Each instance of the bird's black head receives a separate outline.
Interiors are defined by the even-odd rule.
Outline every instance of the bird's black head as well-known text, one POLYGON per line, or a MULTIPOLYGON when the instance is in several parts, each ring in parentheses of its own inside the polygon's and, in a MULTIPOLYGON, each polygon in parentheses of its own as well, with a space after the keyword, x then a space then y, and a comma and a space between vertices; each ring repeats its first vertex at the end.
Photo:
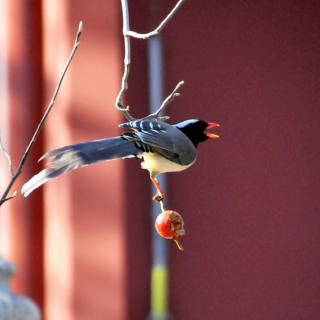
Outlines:
POLYGON ((187 120, 186 120, 177 124, 176 123, 176 127, 182 131, 193 143, 197 147, 198 143, 202 142, 210 138, 219 138, 219 135, 208 131, 209 129, 214 128, 220 127, 221 126, 217 123, 209 122, 209 123, 202 120, 193 119, 187 120))

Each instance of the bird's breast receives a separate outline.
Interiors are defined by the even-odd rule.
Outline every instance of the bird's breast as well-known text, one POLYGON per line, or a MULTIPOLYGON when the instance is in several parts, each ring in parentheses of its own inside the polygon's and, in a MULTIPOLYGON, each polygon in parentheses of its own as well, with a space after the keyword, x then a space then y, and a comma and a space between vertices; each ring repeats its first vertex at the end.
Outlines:
POLYGON ((143 162, 141 163, 141 167, 149 171, 151 175, 155 176, 161 173, 170 172, 177 172, 182 171, 190 167, 193 163, 193 162, 187 165, 182 165, 169 160, 160 155, 156 153, 148 153, 146 152, 142 154, 143 162))

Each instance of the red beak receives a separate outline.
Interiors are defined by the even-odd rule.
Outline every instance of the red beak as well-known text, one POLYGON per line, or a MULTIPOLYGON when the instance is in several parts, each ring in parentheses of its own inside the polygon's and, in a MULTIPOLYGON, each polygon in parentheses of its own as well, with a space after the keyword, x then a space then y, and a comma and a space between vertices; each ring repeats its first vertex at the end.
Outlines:
POLYGON ((216 123, 210 122, 207 127, 205 131, 205 135, 206 134, 208 138, 217 138, 221 137, 217 134, 209 132, 207 131, 213 128, 220 128, 220 124, 216 123))

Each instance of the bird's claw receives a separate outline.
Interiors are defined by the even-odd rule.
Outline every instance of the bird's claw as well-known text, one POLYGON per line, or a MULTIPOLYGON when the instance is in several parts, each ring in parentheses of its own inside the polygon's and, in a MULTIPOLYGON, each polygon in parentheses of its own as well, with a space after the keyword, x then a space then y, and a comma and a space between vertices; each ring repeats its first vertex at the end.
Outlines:
POLYGON ((158 193, 152 198, 155 202, 156 201, 160 202, 163 201, 164 197, 164 194, 158 193))

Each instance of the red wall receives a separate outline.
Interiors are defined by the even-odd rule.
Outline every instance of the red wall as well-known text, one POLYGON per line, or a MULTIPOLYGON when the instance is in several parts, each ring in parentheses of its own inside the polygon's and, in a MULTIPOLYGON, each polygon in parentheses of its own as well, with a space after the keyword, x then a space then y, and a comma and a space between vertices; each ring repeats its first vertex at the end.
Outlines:
POLYGON ((317 2, 271 1, 201 1, 201 3, 188 3, 167 31, 167 85, 172 86, 182 77, 186 82, 183 95, 170 110, 176 121, 188 117, 198 117, 221 122, 221 140, 201 146, 197 164, 187 172, 172 176, 171 183, 172 207, 184 213, 186 222, 185 254, 172 251, 172 311, 176 319, 316 319, 320 317, 319 295, 320 195, 320 150, 319 146, 320 90, 320 7, 317 2))
MULTIPOLYGON (((165 69, 168 93, 182 78, 186 82, 181 95, 168 109, 173 121, 197 117, 221 123, 221 140, 200 145, 198 162, 188 171, 170 175, 170 191, 171 207, 185 216, 187 234, 184 240, 185 251, 182 255, 173 247, 171 251, 171 310, 175 319, 318 319, 320 315, 319 292, 320 198, 318 194, 320 186, 319 110, 320 68, 320 6, 315 2, 270 1, 266 2, 242 1, 208 1, 187 2, 163 33, 166 44, 166 60, 165 69)), ((142 267, 143 273, 133 273, 139 278, 132 282, 131 319, 142 319, 147 311, 147 304, 134 300, 134 294, 139 290, 145 298, 145 266, 136 255, 133 265, 142 267)), ((141 0, 133 10, 135 23, 141 31, 148 29, 140 19, 147 2, 141 0)), ((130 247, 139 247, 147 260, 145 241, 147 230, 137 238, 131 237, 130 247)), ((138 84, 130 94, 138 96, 134 101, 141 101, 147 86, 138 84)), ((131 227, 142 231, 146 222, 139 218, 138 226, 131 227)), ((159 15, 159 20, 170 6, 166 3, 159 15)), ((137 185, 136 180, 131 180, 130 191, 137 185)), ((138 174, 140 186, 144 173, 138 174)))
MULTIPOLYGON (((184 215, 187 233, 183 241, 185 252, 181 253, 172 244, 170 253, 171 311, 175 319, 200 319, 239 320, 246 319, 307 320, 320 318, 319 296, 320 238, 320 183, 319 112, 320 72, 320 7, 317 2, 268 1, 187 1, 163 32, 166 62, 164 66, 168 93, 182 78, 186 82, 180 97, 167 108, 173 122, 195 117, 221 123, 221 139, 201 144, 197 163, 186 172, 169 175, 170 206, 184 215)), ((43 271, 37 282, 38 292, 23 283, 28 274, 18 280, 17 288, 43 302, 47 319, 56 319, 59 313, 66 319, 140 319, 146 319, 149 310, 150 222, 148 214, 150 198, 148 176, 133 159, 82 169, 47 185, 43 196, 39 191, 23 202, 32 201, 41 220, 31 224, 43 231, 44 259, 43 271), (46 288, 42 294, 42 278, 46 288), (40 209, 44 198, 44 211, 40 209)), ((44 100, 48 101, 57 77, 71 46, 76 26, 81 18, 86 24, 80 50, 68 75, 57 105, 46 127, 43 151, 66 144, 117 134, 116 125, 123 120, 113 107, 122 71, 122 47, 120 6, 119 1, 98 2, 66 1, 59 4, 48 0, 43 2, 43 71, 45 90, 44 100)), ((148 93, 146 42, 132 40, 132 62, 128 101, 136 117, 147 113, 148 93)), ((149 16, 149 0, 130 1, 132 30, 144 32, 157 24, 149 16)), ((30 241, 30 247, 37 248, 31 233, 18 241, 13 255, 23 267, 33 265, 21 251, 20 241, 30 241)), ((165 1, 157 12, 159 21, 172 7, 175 1, 165 1)), ((31 228, 25 220, 25 229, 31 228)), ((20 228, 12 226, 17 234, 20 228)))
MULTIPOLYGON (((10 151, 14 170, 18 166, 24 150, 28 144, 42 113, 40 108, 43 102, 42 53, 41 2, 37 0, 27 3, 14 0, 6 3, 6 17, 7 25, 4 46, 0 49, 3 57, 7 56, 8 80, 8 92, 1 93, 8 99, 8 106, 0 105, 0 111, 5 107, 9 110, 8 126, 10 130, 7 134, 9 138, 7 147, 10 151)), ((45 293, 44 289, 43 240, 43 212, 42 189, 29 201, 23 201, 22 197, 18 195, 14 200, 7 203, 0 209, 1 218, 9 224, 2 223, 0 233, 9 234, 8 248, 4 248, 3 256, 7 257, 6 252, 16 264, 20 273, 13 282, 13 287, 16 291, 27 293, 37 300, 38 304, 43 307, 45 293)), ((42 136, 39 136, 38 140, 29 156, 29 163, 36 163, 42 152, 43 145, 42 136)), ((10 194, 20 190, 22 183, 31 175, 33 171, 31 166, 26 165, 18 181, 14 186, 10 194)), ((3 172, 1 178, 4 185, 6 167, 2 167, 3 172)))

